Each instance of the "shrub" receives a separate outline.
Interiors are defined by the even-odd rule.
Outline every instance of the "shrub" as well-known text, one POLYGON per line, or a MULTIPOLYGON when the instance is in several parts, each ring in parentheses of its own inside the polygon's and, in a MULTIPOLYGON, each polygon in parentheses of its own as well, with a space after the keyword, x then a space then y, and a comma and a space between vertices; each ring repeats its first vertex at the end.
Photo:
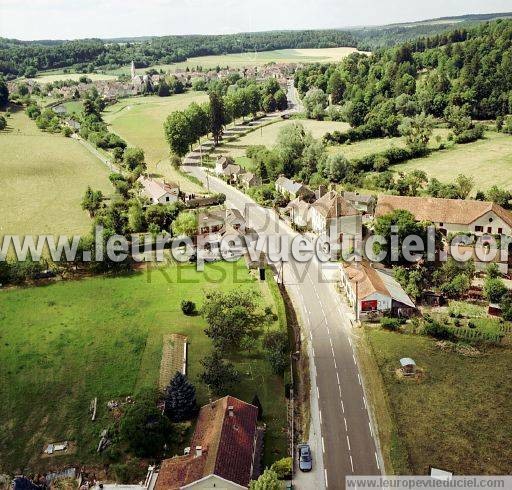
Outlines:
POLYGON ((426 335, 430 336, 439 340, 445 340, 456 341, 456 336, 450 329, 443 325, 433 320, 427 320, 424 326, 423 333, 426 335))
POLYGON ((293 461, 291 457, 287 457, 272 463, 271 470, 275 472, 279 480, 289 479, 291 475, 293 461))
POLYGON ((455 142, 459 144, 464 144, 476 141, 479 139, 483 138, 484 133, 484 129, 482 125, 476 125, 474 128, 466 130, 459 134, 455 136, 455 142))
POLYGON ((384 317, 380 319, 380 324, 383 329, 390 331, 398 331, 400 326, 400 322, 397 319, 388 317, 384 317))
POLYGON ((196 304, 192 301, 187 300, 183 300, 181 303, 181 308, 184 315, 190 316, 196 314, 197 310, 196 308, 196 304))
POLYGON ((508 290, 502 280, 498 278, 489 278, 485 281, 484 288, 484 295, 490 303, 500 303, 503 298, 506 294, 508 290))

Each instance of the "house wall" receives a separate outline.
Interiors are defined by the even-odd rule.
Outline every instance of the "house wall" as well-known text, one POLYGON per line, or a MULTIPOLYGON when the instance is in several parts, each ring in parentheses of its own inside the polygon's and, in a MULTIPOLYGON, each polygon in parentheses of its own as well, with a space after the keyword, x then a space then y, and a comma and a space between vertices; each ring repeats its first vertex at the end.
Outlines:
POLYGON ((176 194, 170 193, 166 193, 158 199, 156 203, 162 204, 166 204, 173 203, 178 201, 178 195, 176 194))
POLYGON ((453 233, 471 233, 480 236, 484 234, 501 234, 509 236, 512 236, 512 228, 492 211, 490 211, 483 215, 472 223, 468 225, 452 223, 442 223, 436 222, 435 224, 436 228, 445 229, 448 234, 453 233), (477 228, 481 226, 481 230, 477 228))

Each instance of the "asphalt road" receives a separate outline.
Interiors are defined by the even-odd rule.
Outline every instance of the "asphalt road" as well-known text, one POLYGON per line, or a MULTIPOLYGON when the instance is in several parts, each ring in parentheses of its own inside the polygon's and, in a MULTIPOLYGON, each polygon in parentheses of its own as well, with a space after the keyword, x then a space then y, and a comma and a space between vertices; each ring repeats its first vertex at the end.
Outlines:
MULTIPOLYGON (((312 441, 315 470, 311 475, 299 475, 295 488, 316 488, 345 489, 345 475, 369 475, 381 473, 379 459, 361 379, 351 338, 353 334, 350 322, 350 314, 337 295, 332 284, 323 279, 320 262, 315 260, 305 263, 293 261, 283 264, 284 283, 302 321, 303 337, 309 339, 312 370, 312 431, 316 436, 316 441, 312 441)), ((258 206, 247 196, 220 180, 210 176, 209 183, 211 192, 221 192, 227 195, 227 203, 245 213, 250 226, 256 229, 260 235, 274 239, 278 236, 294 237, 298 235, 275 216, 274 212, 258 206)), ((204 182, 206 178, 205 170, 197 165, 183 168, 204 182)))

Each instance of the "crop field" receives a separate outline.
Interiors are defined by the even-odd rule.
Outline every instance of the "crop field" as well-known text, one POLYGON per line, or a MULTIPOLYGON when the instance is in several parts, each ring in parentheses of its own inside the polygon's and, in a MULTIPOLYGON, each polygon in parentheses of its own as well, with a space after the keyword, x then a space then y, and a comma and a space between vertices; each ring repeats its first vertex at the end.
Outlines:
POLYGON ((392 167, 393 170, 402 171, 409 171, 417 169, 423 170, 431 177, 435 177, 446 183, 453 181, 461 173, 474 179, 475 184, 473 194, 478 190, 486 190, 495 185, 512 191, 512 136, 501 133, 487 132, 485 139, 463 145, 456 145, 452 148, 436 152, 424 158, 414 159, 408 162, 392 167))
MULTIPOLYGON (((197 388, 198 403, 208 403, 208 389, 197 379, 201 369, 200 361, 211 349, 211 343, 204 333, 205 323, 201 316, 184 316, 181 310, 181 300, 193 300, 200 308, 204 290, 237 288, 254 290, 262 295, 261 306, 270 306, 280 319, 268 328, 282 328, 284 304, 275 294, 276 287, 272 277, 261 283, 250 275, 243 261, 238 263, 220 263, 207 265, 204 272, 199 272, 192 266, 171 267, 111 278, 99 277, 38 287, 0 291, 0 355, 2 362, 0 373, 0 397, 3 406, 0 412, 0 472, 19 471, 28 465, 35 471, 57 464, 62 467, 67 464, 94 464, 101 461, 95 450, 102 429, 115 423, 106 405, 109 400, 134 395, 140 388, 157 386, 158 382, 164 335, 175 333, 186 335, 189 341, 188 376, 197 388), (44 444, 61 440, 75 441, 77 445, 76 454, 40 459, 44 444), (97 420, 92 422, 88 413, 90 401, 98 396, 97 420)), ((231 394, 251 403, 256 392, 262 402, 264 419, 268 426, 265 448, 265 466, 286 454, 286 415, 283 379, 272 374, 270 366, 263 357, 261 344, 257 343, 252 351, 247 351, 232 358, 243 377, 231 394)))
POLYGON ((215 151, 215 153, 229 155, 236 157, 244 156, 248 146, 259 145, 270 147, 276 143, 279 132, 282 128, 291 124, 296 123, 303 125, 306 131, 310 131, 315 138, 322 138, 325 133, 336 130, 341 131, 347 130, 349 126, 347 123, 326 121, 306 120, 283 120, 268 125, 252 132, 231 142, 227 141, 215 151))
POLYGON ((82 197, 88 185, 95 189, 101 189, 107 196, 113 191, 108 178, 108 169, 103 164, 76 141, 58 134, 50 134, 40 131, 24 112, 18 111, 8 118, 8 129, 0 134, 0 180, 2 187, 0 194, 0 209, 2 214, 0 222, 0 235, 9 234, 79 234, 90 230, 91 221, 87 213, 82 210, 80 205, 82 197))
POLYGON ((138 146, 144 150, 149 170, 154 173, 179 182, 183 190, 193 192, 201 192, 199 188, 174 170, 169 163, 169 147, 165 138, 163 126, 166 118, 171 112, 184 109, 193 102, 201 103, 207 100, 207 95, 203 92, 191 92, 165 97, 139 97, 124 99, 106 109, 104 116, 105 121, 110 124, 111 130, 123 137, 132 146, 138 146))
MULTIPOLYGON (((249 66, 260 66, 272 62, 307 63, 337 62, 352 53, 358 51, 354 48, 348 47, 337 47, 335 48, 301 49, 289 49, 220 55, 206 56, 189 58, 187 61, 174 64, 160 65, 155 65, 149 68, 173 72, 179 69, 194 68, 201 65, 204 69, 228 66, 234 68, 249 66)), ((114 75, 125 74, 130 74, 130 65, 108 72, 114 75)), ((141 69, 137 71, 142 73, 147 69, 141 69)))
POLYGON ((427 474, 430 466, 447 469, 457 474, 484 474, 501 475, 510 473, 512 421, 510 406, 510 392, 512 388, 512 379, 509 374, 512 357, 510 342, 498 347, 489 346, 481 348, 480 353, 474 357, 440 349, 432 339, 421 336, 390 332, 374 327, 368 327, 365 331, 365 337, 372 352, 374 371, 367 376, 369 388, 380 400, 372 400, 373 405, 376 401, 380 432, 384 455, 389 457, 395 472, 402 474, 427 474), (396 373, 401 357, 412 357, 423 374, 418 380, 406 380, 397 378, 396 373), (385 404, 389 410, 382 409, 385 404))

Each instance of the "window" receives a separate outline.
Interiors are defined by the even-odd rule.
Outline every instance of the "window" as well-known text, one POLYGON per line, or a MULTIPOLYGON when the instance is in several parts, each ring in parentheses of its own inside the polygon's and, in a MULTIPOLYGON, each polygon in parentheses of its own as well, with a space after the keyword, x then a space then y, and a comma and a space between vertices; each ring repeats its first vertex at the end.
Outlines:
POLYGON ((487 227, 487 233, 492 234, 492 227, 487 227))
POLYGON ((483 232, 483 226, 475 226, 475 232, 483 232))
POLYGON ((497 231, 498 234, 502 235, 503 233, 503 228, 499 227, 497 231))

